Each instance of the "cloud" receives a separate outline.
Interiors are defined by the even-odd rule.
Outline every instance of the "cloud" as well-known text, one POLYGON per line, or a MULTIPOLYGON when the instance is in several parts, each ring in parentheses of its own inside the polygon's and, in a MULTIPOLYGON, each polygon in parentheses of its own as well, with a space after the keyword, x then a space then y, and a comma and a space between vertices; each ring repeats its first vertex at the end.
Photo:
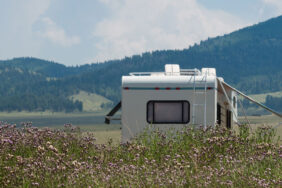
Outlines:
POLYGON ((273 6, 271 7, 275 9, 276 13, 281 14, 282 12, 282 1, 280 0, 262 0, 262 2, 268 5, 273 6))
POLYGON ((150 51, 158 49, 180 49, 187 48, 188 46, 205 39, 230 32, 246 25, 236 17, 219 10, 209 10, 199 5, 196 0, 122 0, 99 0, 112 10, 110 17, 104 19, 97 24, 94 30, 93 35, 98 42, 94 43, 97 51, 96 60, 101 61, 114 58, 121 58, 146 51, 150 51))
POLYGON ((50 0, 40 0, 42 1, 34 0, 26 0, 24 1, 1 1, 0 12, 0 22, 1 26, 0 35, 0 58, 3 59, 10 58, 18 56, 36 56, 38 53, 40 42, 34 38, 32 26, 44 14, 49 7, 50 3, 50 0))
POLYGON ((52 41, 53 43, 58 44, 65 47, 69 47, 80 43, 80 38, 77 36, 67 36, 67 35, 64 29, 60 27, 53 21, 49 18, 47 17, 45 17, 40 20, 42 21, 45 28, 43 32, 41 30, 40 35, 52 41))

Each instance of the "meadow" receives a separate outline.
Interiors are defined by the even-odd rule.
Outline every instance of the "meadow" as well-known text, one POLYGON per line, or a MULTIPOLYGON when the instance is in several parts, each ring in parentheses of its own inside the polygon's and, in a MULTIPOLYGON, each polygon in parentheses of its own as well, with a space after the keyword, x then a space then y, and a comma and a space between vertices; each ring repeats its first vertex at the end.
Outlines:
MULTIPOLYGON (((121 132, 119 123, 108 125, 103 124, 103 113, 74 113, 70 114, 45 112, 41 113, 22 113, 0 113, 1 120, 0 129, 0 187, 130 187, 216 187, 282 187, 282 159, 281 132, 282 126, 279 126, 280 119, 273 116, 266 116, 248 117, 250 125, 242 126, 230 130, 220 127, 205 130, 188 127, 177 133, 170 132, 166 133, 149 129, 130 143, 120 144, 121 132)), ((239 120, 244 123, 244 116, 239 120)))
POLYGON ((66 124, 63 129, 35 128, 27 123, 21 128, 6 124, 1 124, 0 129, 0 187, 7 187, 158 187, 162 186, 171 187, 282 187, 282 146, 278 144, 274 130, 266 127, 258 128, 253 134, 247 126, 241 126, 238 132, 219 127, 215 129, 195 129, 188 127, 177 133, 170 132, 164 133, 157 130, 147 130, 130 143, 120 144, 114 144, 110 138, 106 144, 97 144, 94 136, 90 133, 81 133, 78 128, 66 124))

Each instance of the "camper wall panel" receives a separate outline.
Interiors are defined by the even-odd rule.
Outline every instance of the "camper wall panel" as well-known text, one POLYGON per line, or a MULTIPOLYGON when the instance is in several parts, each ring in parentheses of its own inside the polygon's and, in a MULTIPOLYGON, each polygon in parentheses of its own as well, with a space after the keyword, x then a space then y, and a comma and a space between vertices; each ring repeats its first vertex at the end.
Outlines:
MULTIPOLYGON (((135 136, 139 134, 149 125, 153 127, 164 131, 172 128, 178 130, 182 130, 183 126, 192 123, 192 116, 193 94, 194 96, 193 90, 142 90, 140 87, 140 90, 122 90, 122 141, 123 143, 128 141, 135 136), (148 107, 147 105, 149 101, 187 101, 190 103, 183 103, 183 117, 184 121, 189 120, 187 124, 181 123, 168 123, 162 124, 158 123, 154 124, 152 123, 152 119, 148 121, 147 118, 148 113, 147 109, 148 107)), ((214 125, 216 121, 216 90, 207 90, 207 125, 214 125)), ((201 109, 200 114, 197 114, 197 124, 202 126, 203 120, 203 110, 201 109)), ((199 95, 203 103, 205 99, 204 95, 199 95)))

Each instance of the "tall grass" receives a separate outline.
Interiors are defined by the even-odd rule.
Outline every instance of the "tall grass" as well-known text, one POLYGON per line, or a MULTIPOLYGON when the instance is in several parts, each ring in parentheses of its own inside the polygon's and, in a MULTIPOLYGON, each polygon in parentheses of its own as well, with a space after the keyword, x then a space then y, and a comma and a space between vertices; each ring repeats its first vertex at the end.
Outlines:
POLYGON ((166 133, 156 130, 148 130, 130 143, 122 144, 113 144, 111 140, 106 144, 96 144, 95 139, 91 133, 82 135, 79 130, 69 125, 63 130, 37 129, 27 124, 24 128, 17 128, 13 125, 1 124, 0 129, 0 187, 110 187, 127 186, 136 187, 156 187, 163 186, 176 187, 180 186, 203 187, 282 187, 282 148, 275 139, 275 134, 274 130, 264 127, 253 133, 245 126, 241 126, 238 133, 219 127, 212 129, 195 129, 188 127, 178 132, 170 131, 166 133))

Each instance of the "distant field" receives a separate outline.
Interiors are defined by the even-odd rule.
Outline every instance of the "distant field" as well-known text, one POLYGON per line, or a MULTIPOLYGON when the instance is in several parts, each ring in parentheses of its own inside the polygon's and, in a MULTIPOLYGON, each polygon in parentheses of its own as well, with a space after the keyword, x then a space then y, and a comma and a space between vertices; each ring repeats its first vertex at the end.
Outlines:
POLYGON ((100 95, 98 95, 94 93, 90 93, 82 91, 79 92, 79 93, 70 97, 70 99, 74 101, 77 100, 82 102, 83 104, 83 111, 86 112, 93 112, 100 111, 102 110, 101 105, 103 104, 112 103, 112 101, 100 95))
POLYGON ((258 127, 263 126, 268 126, 273 127, 276 131, 277 137, 281 136, 280 137, 282 140, 282 119, 276 116, 272 115, 266 115, 262 116, 247 116, 248 120, 248 121, 244 118, 246 117, 239 117, 240 123, 244 123, 248 124, 249 121, 250 124, 252 129, 254 130, 258 127))
POLYGON ((269 93, 261 94, 250 95, 250 97, 251 97, 257 101, 261 103, 264 103, 266 99, 266 96, 269 95, 275 97, 282 97, 282 91, 277 91, 279 92, 273 92, 269 93))
MULTIPOLYGON (((282 123, 282 119, 277 116, 273 115, 265 115, 263 116, 247 116, 247 118, 250 122, 252 124, 259 124, 272 125, 276 124, 280 122, 282 123)), ((241 117, 239 118, 241 122, 248 122, 245 119, 245 117, 241 117)))
POLYGON ((86 116, 92 116, 90 115, 99 116, 99 115, 101 116, 107 113, 107 111, 92 112, 86 113, 88 112, 75 112, 71 113, 57 112, 46 111, 42 112, 31 112, 24 111, 20 112, 0 112, 0 117, 38 117, 43 116, 48 117, 46 116, 59 117, 68 117, 73 116, 77 117, 86 116))
MULTIPOLYGON (((279 92, 273 92, 261 94, 248 95, 252 98, 261 103, 265 103, 267 95, 269 95, 275 97, 282 97, 282 91, 277 91, 279 92)), ((249 106, 249 107, 244 106, 244 110, 247 114, 248 115, 252 115, 256 114, 265 115, 270 114, 270 113, 257 105, 253 106, 249 106)), ((243 111, 242 110, 242 106, 240 102, 238 105, 239 108, 238 109, 239 114, 244 115, 243 111)), ((245 99, 241 96, 239 96, 239 99, 241 100, 245 99)), ((269 106, 267 106, 271 108, 273 107, 269 106)))
POLYGON ((93 113, 63 113, 41 112, 43 113, 37 112, 31 112, 33 113, 24 112, 3 113, 3 111, 0 115, 0 121, 7 122, 11 124, 16 124, 20 126, 22 122, 32 122, 33 126, 42 127, 58 128, 62 128, 66 124, 70 124, 81 127, 81 129, 86 131, 99 130, 109 130, 109 129, 113 130, 121 128, 117 122, 113 122, 113 125, 104 125, 104 117, 107 112, 93 113))

